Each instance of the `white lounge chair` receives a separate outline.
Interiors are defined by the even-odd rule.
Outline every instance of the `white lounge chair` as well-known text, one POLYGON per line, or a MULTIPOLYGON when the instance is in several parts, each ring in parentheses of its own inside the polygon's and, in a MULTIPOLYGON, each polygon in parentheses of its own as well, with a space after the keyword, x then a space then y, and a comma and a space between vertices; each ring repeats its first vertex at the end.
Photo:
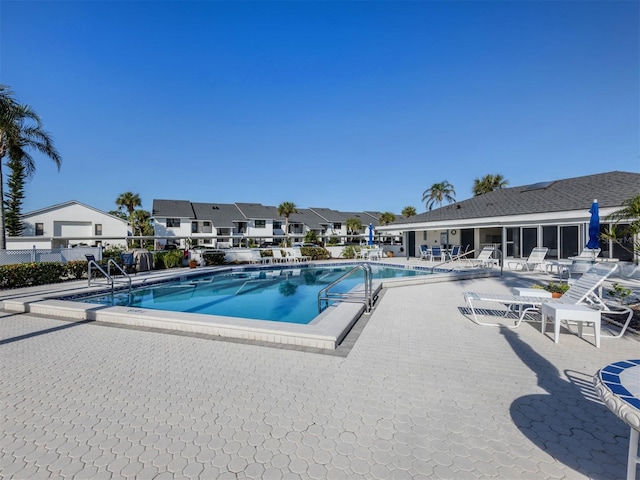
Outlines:
POLYGON ((282 255, 282 252, 280 248, 273 248, 272 251, 273 256, 273 260, 275 263, 279 263, 290 262, 289 258, 286 257, 282 255))
POLYGON ((495 247, 484 247, 479 254, 477 258, 469 258, 467 259, 472 266, 476 266, 481 268, 492 267, 497 263, 497 259, 493 258, 493 255, 495 251, 495 247))
POLYGON ((287 255, 295 262, 300 262, 307 261, 311 260, 311 258, 307 256, 302 255, 301 250, 298 246, 293 248, 287 249, 287 255))
POLYGON ((533 271, 539 267, 543 269, 545 265, 545 261, 544 260, 546 256, 548 251, 548 247, 536 247, 532 249, 532 250, 528 258, 523 262, 509 262, 509 268, 516 270, 520 268, 527 271, 533 271))
POLYGON ((420 259, 423 260, 430 260, 431 258, 431 250, 428 246, 423 244, 424 245, 420 245, 420 259))
POLYGON ((613 263, 601 263, 595 265, 590 269, 578 280, 571 284, 570 288, 559 298, 549 298, 513 295, 504 295, 489 293, 466 292, 464 296, 466 303, 471 310, 473 321, 479 325, 517 328, 529 312, 538 310, 543 303, 562 305, 582 305, 599 310, 602 313, 614 315, 627 314, 627 318, 621 328, 621 332, 616 335, 602 335, 602 337, 619 338, 624 334, 633 314, 632 310, 626 307, 614 308, 604 302, 596 292, 610 275, 617 269, 617 265, 613 263), (508 326, 501 323, 486 323, 478 320, 475 302, 491 302, 506 305, 508 309, 505 315, 512 311, 514 307, 520 308, 521 313, 513 326, 508 326))
POLYGON ((251 252, 250 262, 253 263, 257 263, 264 264, 271 263, 272 259, 269 257, 262 257, 260 250, 256 249, 251 249, 250 254, 251 252))

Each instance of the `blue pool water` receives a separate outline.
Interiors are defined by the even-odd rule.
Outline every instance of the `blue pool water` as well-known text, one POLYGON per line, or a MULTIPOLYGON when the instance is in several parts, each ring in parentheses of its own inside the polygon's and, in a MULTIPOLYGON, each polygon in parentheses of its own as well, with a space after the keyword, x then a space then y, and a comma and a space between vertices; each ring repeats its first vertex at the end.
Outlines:
MULTIPOLYGON (((318 315, 317 297, 320 290, 352 269, 353 265, 335 267, 274 268, 257 270, 229 271, 158 284, 132 290, 131 296, 127 291, 82 298, 83 302, 136 307, 159 310, 216 315, 292 323, 307 324, 318 315)), ((374 279, 427 275, 429 271, 406 269, 372 265, 374 279)), ((340 283, 331 291, 342 293, 350 290, 359 283, 363 283, 363 272, 358 272, 340 283)))

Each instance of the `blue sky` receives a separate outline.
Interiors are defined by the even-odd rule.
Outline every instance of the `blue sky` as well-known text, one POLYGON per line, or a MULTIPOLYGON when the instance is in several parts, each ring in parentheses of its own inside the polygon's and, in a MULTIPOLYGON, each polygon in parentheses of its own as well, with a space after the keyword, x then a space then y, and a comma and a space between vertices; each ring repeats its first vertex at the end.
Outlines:
POLYGON ((25 212, 74 199, 105 211, 115 209, 115 199, 126 190, 140 194, 144 208, 151 211, 153 199, 182 199, 197 202, 257 202, 272 206, 288 200, 300 207, 325 207, 346 211, 400 211, 407 205, 423 212, 422 191, 445 179, 454 186, 457 200, 469 199, 474 179, 489 174, 503 174, 512 186, 614 170, 640 172, 640 34, 640 3, 633 1, 544 1, 298 2, 10 1, 2 0, 0 7, 0 83, 11 86, 19 102, 31 105, 41 116, 64 160, 60 173, 49 159, 36 156, 37 171, 26 187, 25 212))

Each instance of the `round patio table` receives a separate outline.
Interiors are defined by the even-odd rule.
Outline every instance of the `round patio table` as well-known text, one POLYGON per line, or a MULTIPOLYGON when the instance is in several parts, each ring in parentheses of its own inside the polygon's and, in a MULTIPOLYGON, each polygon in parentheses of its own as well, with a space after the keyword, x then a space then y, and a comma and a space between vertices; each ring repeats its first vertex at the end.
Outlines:
POLYGON ((636 480, 636 466, 640 464, 640 457, 638 453, 640 434, 640 359, 614 362, 600 369, 594 377, 594 385, 596 392, 605 404, 613 413, 630 426, 630 433, 627 470, 627 480, 636 480))

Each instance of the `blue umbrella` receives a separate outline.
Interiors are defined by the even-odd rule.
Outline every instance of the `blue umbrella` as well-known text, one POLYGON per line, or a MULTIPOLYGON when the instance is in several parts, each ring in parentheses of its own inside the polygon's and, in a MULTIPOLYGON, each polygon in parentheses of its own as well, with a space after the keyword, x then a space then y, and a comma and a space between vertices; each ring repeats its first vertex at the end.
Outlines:
POLYGON ((589 226, 589 239, 586 248, 593 249, 599 248, 600 221, 599 216, 599 208, 598 203, 595 198, 589 211, 591 215, 589 226))
POLYGON ((373 245, 373 226, 370 222, 369 227, 369 232, 368 245, 373 245))

